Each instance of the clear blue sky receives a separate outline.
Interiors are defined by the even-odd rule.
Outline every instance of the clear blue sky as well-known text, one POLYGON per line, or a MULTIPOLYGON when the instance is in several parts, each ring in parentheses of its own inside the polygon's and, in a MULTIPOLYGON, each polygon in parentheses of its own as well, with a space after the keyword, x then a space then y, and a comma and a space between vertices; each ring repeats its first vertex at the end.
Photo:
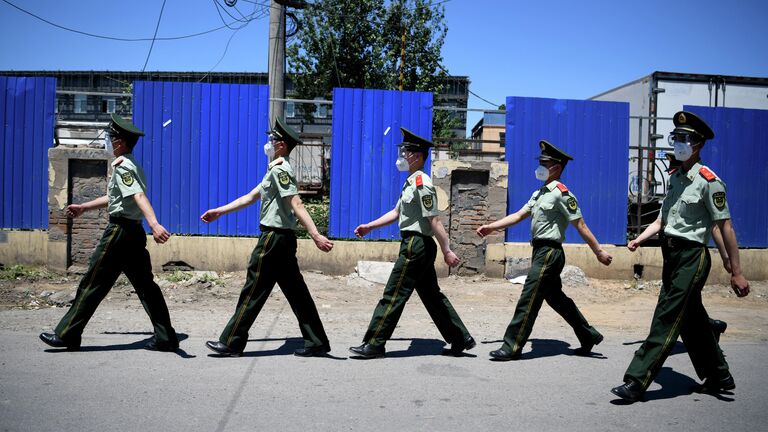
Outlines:
MULTIPOLYGON (((663 71, 768 77, 768 0, 681 0, 677 1, 567 0, 450 0, 444 3, 449 31, 443 51, 445 65, 452 74, 469 76, 473 92, 500 105, 507 95, 583 99, 659 70, 663 71)), ((152 42, 124 42, 94 38, 61 30, 27 15, 0 1, 0 70, 142 70, 152 42)), ((187 39, 155 42, 146 70, 208 71, 218 63, 231 36, 231 44, 215 71, 266 72, 268 21, 266 14, 236 32, 226 28, 209 34, 187 39)), ((56 24, 96 34, 127 38, 152 38, 163 1, 159 0, 106 1, 102 0, 7 0, 56 24)), ((181 36, 204 31, 223 25, 212 0, 167 0, 157 37, 181 36)), ((257 4, 267 0, 238 0, 236 7, 244 14, 267 12, 257 4)), ((473 96, 468 104, 474 108, 493 108, 473 96)), ((479 114, 470 115, 470 128, 479 114)))

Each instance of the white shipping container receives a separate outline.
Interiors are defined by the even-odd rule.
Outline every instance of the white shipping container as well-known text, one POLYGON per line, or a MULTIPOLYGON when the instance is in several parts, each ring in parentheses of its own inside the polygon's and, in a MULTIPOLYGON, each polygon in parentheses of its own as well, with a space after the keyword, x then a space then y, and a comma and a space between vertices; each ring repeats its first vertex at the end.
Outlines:
POLYGON ((642 203, 658 201, 665 193, 668 176, 665 171, 666 163, 664 159, 665 153, 671 150, 667 141, 668 135, 674 127, 671 117, 678 111, 682 110, 685 105, 758 109, 768 110, 768 78, 763 78, 660 72, 655 72, 647 76, 592 97, 590 100, 628 102, 630 106, 630 151, 628 187, 628 199, 634 203, 637 199, 637 194, 642 193, 642 203), (640 150, 643 157, 639 167, 640 150), (643 183, 638 182, 639 177, 643 177, 643 183))

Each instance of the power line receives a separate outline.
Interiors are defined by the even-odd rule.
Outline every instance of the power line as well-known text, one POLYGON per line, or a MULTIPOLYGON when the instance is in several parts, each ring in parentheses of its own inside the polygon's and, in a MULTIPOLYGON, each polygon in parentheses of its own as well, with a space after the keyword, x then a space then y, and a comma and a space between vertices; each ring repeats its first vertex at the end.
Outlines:
MULTIPOLYGON (((497 108, 501 105, 500 104, 496 104, 484 98, 473 92, 467 88, 468 93, 489 104, 497 108)), ((440 69, 447 74, 450 75, 450 74, 442 65, 438 63, 437 65, 439 69, 440 69)))
POLYGON ((220 17, 221 21, 231 29, 235 30, 237 28, 233 28, 228 25, 227 24, 221 12, 223 10, 229 17, 238 22, 245 23, 249 22, 243 17, 242 19, 236 17, 229 12, 226 7, 222 5, 216 0, 212 0, 216 8, 217 12, 220 17))
POLYGON ((159 27, 166 2, 166 0, 163 0, 163 2, 157 22, 155 31, 152 40, 148 54, 143 67, 142 68, 142 72, 144 72, 148 63, 156 38, 159 27))
MULTIPOLYGON (((163 41, 177 40, 201 36, 207 34, 226 28, 228 25, 223 25, 212 29, 196 33, 186 35, 155 38, 129 38, 108 36, 91 33, 64 26, 53 22, 24 9, 14 4, 7 0, 0 0, 18 10, 56 28, 90 37, 125 42, 141 42, 154 40, 163 41)), ((262 17, 252 18, 257 19, 262 17)))
MULTIPOLYGON (((258 4, 254 3, 253 11, 249 16, 248 14, 249 19, 241 26, 233 30, 236 30, 231 34, 225 47, 225 49, 222 55, 217 62, 198 82, 202 82, 220 63, 226 55, 230 44, 232 40, 239 30, 247 26, 250 22, 254 20, 253 16, 257 13, 256 8, 258 4)), ((264 17, 266 15, 262 13, 260 17, 264 17)), ((214 4, 216 1, 214 0, 214 4)), ((217 9, 218 12, 218 6, 217 9)))
POLYGON ((237 29, 231 34, 231 35, 225 47, 225 49, 222 55, 215 65, 204 75, 201 78, 198 82, 202 82, 220 63, 226 55, 227 52, 231 41, 237 33, 242 27, 241 27, 237 29))

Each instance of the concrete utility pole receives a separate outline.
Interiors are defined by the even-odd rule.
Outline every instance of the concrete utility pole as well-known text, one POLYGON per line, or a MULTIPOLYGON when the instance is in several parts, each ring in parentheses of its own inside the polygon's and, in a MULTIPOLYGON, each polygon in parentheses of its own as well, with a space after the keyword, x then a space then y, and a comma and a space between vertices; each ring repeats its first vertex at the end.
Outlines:
POLYGON ((284 84, 285 74, 285 30, 286 8, 276 0, 270 0, 270 7, 269 41, 268 56, 268 79, 270 103, 269 116, 270 123, 269 125, 270 129, 274 124, 277 117, 284 117, 284 102, 280 101, 274 101, 275 98, 285 99, 285 88, 284 84))

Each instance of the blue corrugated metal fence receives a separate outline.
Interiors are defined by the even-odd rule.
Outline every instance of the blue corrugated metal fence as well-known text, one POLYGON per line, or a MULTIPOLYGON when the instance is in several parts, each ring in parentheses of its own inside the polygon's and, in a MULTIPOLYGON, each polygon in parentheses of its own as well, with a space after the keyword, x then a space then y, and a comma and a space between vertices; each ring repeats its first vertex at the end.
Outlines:
POLYGON ((702 163, 710 167, 726 184, 726 196, 739 243, 743 247, 768 247, 768 179, 768 110, 729 108, 717 108, 693 106, 685 106, 683 109, 697 114, 709 124, 715 133, 715 138, 705 144, 701 152, 702 163))
POLYGON ((199 217, 205 210, 225 204, 253 189, 261 180, 267 169, 267 159, 261 148, 267 140, 268 120, 268 87, 262 85, 153 82, 135 81, 134 86, 134 123, 147 134, 140 141, 134 153, 145 170, 149 187, 148 192, 160 222, 171 232, 185 234, 234 235, 259 235, 259 205, 254 205, 235 213, 226 215, 209 225, 200 222, 199 217))
POLYGON ((54 112, 56 79, 48 77, 0 77, 0 124, 2 128, 0 135, 0 161, 2 185, 0 189, 0 227, 20 229, 48 228, 48 149, 53 146, 54 136, 54 112))
MULTIPOLYGON (((562 180, 577 198, 585 221, 600 243, 626 245, 628 156, 629 136, 629 107, 628 103, 515 97, 508 97, 506 103, 506 158, 508 162, 508 212, 512 213, 520 209, 528 200, 533 192, 541 187, 543 183, 535 179, 534 172, 538 163, 534 158, 540 154, 539 141, 545 139, 575 157, 565 169, 562 180)), ((506 241, 525 242, 530 241, 530 219, 506 230, 506 241)), ((572 226, 566 233, 568 243, 584 243, 572 226)))
MULTIPOLYGON (((331 158, 331 179, 329 235, 336 238, 354 238, 353 231, 357 225, 371 221, 394 208, 407 174, 398 172, 395 167, 398 151, 396 145, 402 142, 401 126, 427 138, 431 138, 433 97, 431 93, 335 88, 333 94, 333 116, 331 158)), ((400 237, 396 223, 371 232, 366 238, 375 239, 395 239, 400 237)), ((428 171, 430 162, 426 164, 428 171)))

